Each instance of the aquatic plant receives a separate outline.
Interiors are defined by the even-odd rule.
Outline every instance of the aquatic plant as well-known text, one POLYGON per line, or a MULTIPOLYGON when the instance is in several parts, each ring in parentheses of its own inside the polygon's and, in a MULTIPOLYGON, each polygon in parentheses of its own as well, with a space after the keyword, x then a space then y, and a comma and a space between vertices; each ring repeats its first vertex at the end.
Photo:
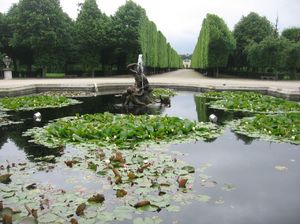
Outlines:
POLYGON ((300 105, 298 102, 290 101, 270 96, 269 96, 254 92, 229 91, 224 91, 220 92, 206 92, 200 95, 195 96, 198 97, 204 97, 210 99, 208 102, 210 108, 222 110, 239 111, 245 112, 260 113, 270 114, 279 113, 288 113, 300 111, 300 105))
POLYGON ((143 143, 158 143, 174 141, 181 141, 191 139, 212 139, 218 137, 221 131, 217 126, 209 123, 199 123, 176 117, 145 115, 136 116, 132 115, 115 115, 107 112, 102 114, 94 114, 78 115, 74 117, 70 117, 59 119, 42 128, 33 128, 25 133, 26 136, 31 136, 34 142, 51 148, 56 147, 70 143, 74 144, 87 143, 91 143, 111 148, 128 149, 134 149, 139 145, 143 143))
POLYGON ((155 98, 159 98, 160 96, 167 97, 172 97, 176 95, 176 92, 174 90, 163 88, 154 88, 152 92, 152 93, 155 98))
POLYGON ((254 117, 244 118, 240 120, 236 120, 228 124, 235 132, 251 137, 259 138, 279 142, 288 142, 296 144, 300 144, 300 113, 290 113, 286 114, 267 115, 261 114, 257 115, 254 117))
POLYGON ((82 103, 80 101, 73 99, 68 98, 61 96, 53 96, 33 95, 28 95, 30 96, 10 97, 0 98, 0 110, 6 111, 11 110, 15 111, 24 110, 31 110, 39 108, 61 107, 82 103))

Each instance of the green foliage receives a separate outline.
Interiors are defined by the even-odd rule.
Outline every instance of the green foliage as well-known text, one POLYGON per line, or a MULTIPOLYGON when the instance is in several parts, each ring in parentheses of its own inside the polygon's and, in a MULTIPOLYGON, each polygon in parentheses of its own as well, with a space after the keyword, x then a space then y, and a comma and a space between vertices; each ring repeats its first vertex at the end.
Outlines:
POLYGON ((246 54, 245 50, 248 45, 252 43, 260 43, 263 39, 272 34, 273 28, 269 20, 265 17, 260 16, 256 13, 252 12, 247 15, 248 16, 243 16, 239 22, 235 25, 234 29, 233 34, 236 40, 237 47, 234 53, 235 64, 237 67, 248 66, 246 54))
POLYGON ((172 97, 176 95, 176 92, 174 90, 168 89, 158 88, 154 88, 152 92, 152 93, 155 98, 159 98, 159 96, 161 96, 172 97))
POLYGON ((214 138, 221 132, 216 127, 210 124, 202 124, 190 121, 186 119, 181 119, 176 117, 143 115, 139 116, 129 115, 115 115, 108 113, 103 114, 85 115, 61 119, 59 119, 43 128, 32 129, 27 132, 27 135, 31 135, 36 143, 42 144, 51 147, 57 147, 69 143, 77 144, 86 143, 92 143, 101 146, 122 148, 123 149, 134 149, 143 142, 164 142, 196 138, 209 139, 214 138))
POLYGON ((225 67, 228 61, 228 57, 230 53, 235 47, 235 41, 232 35, 227 26, 223 20, 217 16, 212 14, 207 14, 206 18, 204 19, 198 40, 197 44, 193 53, 192 62, 192 67, 198 69, 198 68, 203 69, 212 68, 225 67))
POLYGON ((49 78, 61 78, 65 77, 65 74, 63 73, 46 73, 46 77, 49 78))
POLYGON ((21 70, 25 70, 24 65, 27 66, 27 74, 29 74, 35 69, 42 72, 44 77, 48 71, 54 73, 63 71, 66 73, 70 70, 77 72, 83 72, 94 75, 95 71, 108 73, 115 69, 125 71, 127 64, 136 62, 138 54, 143 54, 146 61, 146 66, 154 68, 177 68, 181 67, 181 61, 176 53, 168 44, 164 36, 158 32, 154 23, 148 21, 145 10, 131 0, 126 1, 125 5, 121 6, 113 16, 109 17, 102 13, 98 7, 96 0, 86 0, 78 6, 81 7, 76 21, 74 22, 67 14, 62 11, 58 0, 21 0, 11 8, 7 14, 0 14, 0 54, 6 54, 13 58, 15 71, 21 70), (141 33, 141 22, 147 21, 142 36, 141 33))
POLYGON ((276 70, 278 70, 283 67, 285 66, 286 58, 286 49, 288 48, 289 44, 289 43, 286 39, 282 38, 274 38, 273 36, 269 36, 259 43, 253 43, 247 47, 247 58, 251 66, 255 67, 266 68, 272 68, 276 70))
POLYGON ((146 13, 144 9, 140 6, 135 3, 131 0, 128 0, 123 6, 119 7, 112 20, 112 38, 114 38, 116 43, 116 50, 115 55, 118 65, 125 69, 127 64, 132 63, 137 61, 137 57, 141 52, 141 47, 139 41, 139 29, 141 21, 146 18, 146 13))
POLYGON ((300 40, 300 28, 293 27, 295 28, 288 28, 283 30, 281 35, 283 36, 281 37, 284 37, 290 40, 290 41, 299 42, 300 40))
POLYGON ((139 45, 140 43, 142 53, 144 56, 145 66, 152 68, 159 68, 164 69, 168 68, 172 69, 177 68, 182 68, 182 61, 180 57, 174 49, 170 45, 167 41, 163 34, 159 31, 157 29, 154 23, 148 20, 148 18, 144 18, 141 22, 139 29, 139 45))
POLYGON ((240 120, 232 122, 230 125, 235 132, 246 135, 250 137, 255 137, 264 139, 269 140, 283 142, 288 142, 296 144, 300 144, 300 114, 298 110, 298 113, 294 113, 271 115, 257 115, 251 118, 244 118, 240 120))
POLYGON ((295 75, 296 75, 296 70, 300 68, 300 42, 296 42, 298 43, 291 43, 288 47, 286 52, 287 54, 286 59, 286 63, 285 63, 287 68, 295 75))
POLYGON ((14 34, 11 43, 14 48, 19 49, 26 49, 26 53, 34 58, 34 63, 43 68, 50 65, 64 63, 64 59, 66 58, 67 44, 70 39, 69 30, 67 24, 68 23, 66 14, 62 10, 58 0, 46 0, 42 1, 36 0, 21 0, 16 9, 16 14, 14 34), (60 54, 63 57, 59 57, 60 54))
POLYGON ((96 0, 86 0, 82 5, 81 9, 75 24, 75 40, 78 48, 77 57, 79 61, 83 66, 85 71, 88 71, 93 73, 99 64, 101 59, 101 52, 103 48, 105 48, 109 38, 108 35, 109 22, 109 18, 104 14, 100 11, 97 5, 96 0))
POLYGON ((212 108, 224 110, 241 111, 246 112, 271 114, 276 113, 283 113, 300 112, 300 104, 293 101, 289 101, 278 98, 265 95, 259 93, 249 92, 242 92, 238 91, 234 92, 226 91, 220 92, 206 92, 196 97, 204 97, 209 99, 213 99, 209 102, 210 107, 212 108))
POLYGON ((13 110, 17 111, 22 110, 31 110, 39 108, 61 107, 80 103, 80 102, 74 99, 70 99, 62 96, 49 96, 37 95, 33 95, 31 96, 13 97, 9 97, 1 98, 0 101, 0 109, 3 110, 13 110))

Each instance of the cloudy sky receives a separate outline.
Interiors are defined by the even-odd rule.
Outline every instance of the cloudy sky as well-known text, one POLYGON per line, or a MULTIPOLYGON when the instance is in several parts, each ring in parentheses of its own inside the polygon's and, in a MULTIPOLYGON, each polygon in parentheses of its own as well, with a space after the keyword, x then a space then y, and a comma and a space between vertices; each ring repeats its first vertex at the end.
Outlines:
MULTIPOLYGON (((159 30, 161 30, 173 47, 179 54, 188 53, 192 53, 196 43, 201 27, 202 21, 207 13, 211 13, 216 14, 224 19, 231 31, 235 24, 240 20, 243 15, 247 15, 249 12, 253 11, 265 16, 273 23, 275 23, 277 14, 279 18, 279 30, 281 31, 286 28, 291 27, 300 27, 300 0, 132 0, 145 8, 149 19, 155 22, 159 30)), ((114 14, 118 7, 124 4, 127 0, 97 0, 99 8, 108 15, 114 14)), ((69 14, 74 19, 76 19, 77 13, 77 4, 85 0, 60 0, 63 10, 69 14)), ((20 0, 0 0, 0 12, 6 12, 12 4, 20 0)))

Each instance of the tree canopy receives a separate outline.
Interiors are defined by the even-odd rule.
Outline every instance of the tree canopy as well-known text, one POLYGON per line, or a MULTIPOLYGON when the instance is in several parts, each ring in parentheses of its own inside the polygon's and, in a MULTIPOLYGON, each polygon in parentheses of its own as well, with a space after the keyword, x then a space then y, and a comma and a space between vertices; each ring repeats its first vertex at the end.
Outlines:
POLYGON ((195 49, 193 53, 192 62, 192 67, 194 68, 207 69, 211 68, 216 69, 218 75, 218 68, 226 66, 228 61, 228 57, 230 53, 235 47, 235 41, 232 34, 223 20, 219 17, 215 15, 211 14, 207 14, 206 18, 204 19, 198 40, 195 49))
POLYGON ((299 42, 300 42, 300 28, 299 28, 293 27, 295 28, 288 28, 283 30, 282 35, 284 37, 292 41, 299 42))
POLYGON ((255 43, 259 43, 265 38, 273 34, 273 28, 270 22, 266 17, 259 16, 257 13, 251 12, 247 16, 243 16, 239 22, 235 26, 233 32, 234 37, 236 40, 236 49, 234 53, 235 59, 235 65, 239 67, 247 66, 247 57, 244 51, 249 44, 255 43))
POLYGON ((15 71, 19 70, 24 70, 24 66, 27 66, 27 73, 31 73, 31 70, 42 71, 44 75, 46 71, 57 71, 69 73, 75 72, 91 74, 101 71, 109 74, 113 71, 126 71, 126 65, 137 61, 138 54, 149 54, 149 62, 145 65, 159 70, 169 68, 179 68, 181 65, 177 59, 178 55, 168 44, 166 39, 162 33, 157 31, 154 23, 148 20, 145 10, 134 2, 129 0, 122 6, 117 11, 114 16, 108 17, 97 6, 96 0, 86 0, 80 4, 79 13, 75 22, 67 14, 62 11, 59 0, 20 0, 19 3, 14 5, 7 14, 0 14, 0 52, 7 54, 13 58, 15 71), (145 35, 143 40, 141 32, 146 31, 140 28, 143 21, 148 21, 146 27, 155 31, 145 35), (151 50, 145 47, 150 38, 155 44, 151 50), (170 58, 176 58, 176 65, 170 58))

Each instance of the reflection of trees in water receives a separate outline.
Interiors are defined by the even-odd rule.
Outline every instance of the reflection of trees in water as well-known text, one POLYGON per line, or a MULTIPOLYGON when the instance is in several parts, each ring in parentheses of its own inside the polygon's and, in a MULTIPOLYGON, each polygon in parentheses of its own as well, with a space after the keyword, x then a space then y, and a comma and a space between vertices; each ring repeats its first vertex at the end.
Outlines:
POLYGON ((7 138, 5 129, 3 126, 0 130, 0 151, 1 149, 6 142, 7 142, 7 138))
POLYGON ((194 100, 196 105, 196 109, 197 113, 198 121, 203 122, 207 122, 208 120, 207 111, 208 105, 205 103, 207 103, 207 99, 206 98, 194 96, 194 100))
MULTIPOLYGON (((239 112, 225 111, 213 109, 210 109, 208 104, 209 100, 207 98, 194 96, 196 107, 198 119, 198 121, 203 122, 207 122, 208 120, 209 115, 213 113, 214 114, 218 117, 218 122, 219 124, 223 124, 228 121, 231 121, 235 119, 240 119, 244 117, 252 116, 252 114, 251 113, 239 112)), ((237 138, 238 140, 242 140, 246 145, 251 144, 254 139, 245 135, 240 134, 236 133, 233 132, 237 138)), ((215 139, 206 141, 207 142, 211 142, 215 140, 215 139)))
POLYGON ((195 101, 198 119, 198 121, 202 122, 206 122, 209 120, 208 118, 210 114, 215 114, 218 118, 218 123, 222 124, 223 123, 226 121, 230 121, 234 119, 236 117, 234 112, 226 112, 221 110, 211 109, 210 109, 208 104, 209 100, 208 99, 204 97, 200 97, 194 96, 194 101, 195 101))
POLYGON ((28 121, 23 124, 13 125, 7 126, 4 128, 2 127, 0 131, 0 151, 3 146, 8 140, 9 139, 15 144, 18 150, 22 150, 25 152, 29 159, 31 159, 35 157, 39 157, 49 155, 59 155, 59 152, 55 149, 51 149, 29 142, 30 138, 22 136, 22 133, 27 129, 32 127, 32 124, 29 128, 28 121))

